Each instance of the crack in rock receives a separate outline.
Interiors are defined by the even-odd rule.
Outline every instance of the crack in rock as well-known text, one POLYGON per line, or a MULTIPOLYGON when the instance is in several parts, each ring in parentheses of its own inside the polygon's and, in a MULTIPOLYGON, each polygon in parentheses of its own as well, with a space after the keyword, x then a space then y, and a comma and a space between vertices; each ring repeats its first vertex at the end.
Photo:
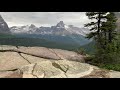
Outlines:
POLYGON ((69 65, 67 65, 67 67, 63 65, 66 70, 63 69, 63 67, 62 69, 60 65, 54 62, 51 64, 56 68, 61 69, 59 70, 63 71, 65 76, 68 77, 67 74, 66 74, 69 69, 69 65))
POLYGON ((32 56, 40 58, 48 59, 52 60, 50 59, 55 60, 57 59, 46 57, 40 56, 28 53, 26 53, 21 51, 15 50, 0 50, 0 52, 14 52, 26 54, 32 56))
POLYGON ((58 57, 59 57, 60 60, 64 60, 52 49, 46 48, 53 53, 58 57))
POLYGON ((0 72, 12 71, 16 71, 21 69, 17 68, 16 69, 4 70, 0 70, 0 72))
POLYGON ((20 54, 22 53, 17 53, 30 64, 31 64, 31 62, 25 58, 25 57, 20 54))
POLYGON ((37 64, 36 62, 33 67, 33 70, 31 72, 32 75, 38 78, 38 76, 34 74, 34 70, 37 64))
POLYGON ((54 62, 52 64, 54 67, 59 69, 66 73, 67 73, 67 72, 69 69, 69 65, 67 65, 67 67, 63 65, 66 70, 63 69, 63 67, 62 69, 60 65, 54 62))
MULTIPOLYGON (((13 72, 13 73, 17 71, 18 71, 18 75, 21 77, 14 77, 17 78, 23 78, 23 72, 18 68, 14 69, 8 70, 0 70, 1 73, 8 72, 13 72)), ((13 75, 12 78, 14 78, 13 75)), ((9 77, 10 78, 11 78, 11 76, 9 77)), ((9 76, 9 75, 8 74, 8 76, 9 76)), ((8 78, 8 77, 7 77, 7 78, 8 78)))
POLYGON ((44 75, 43 78, 47 77, 46 76, 46 74, 44 70, 43 71, 44 75))
POLYGON ((20 48, 18 46, 14 46, 18 49, 20 48))

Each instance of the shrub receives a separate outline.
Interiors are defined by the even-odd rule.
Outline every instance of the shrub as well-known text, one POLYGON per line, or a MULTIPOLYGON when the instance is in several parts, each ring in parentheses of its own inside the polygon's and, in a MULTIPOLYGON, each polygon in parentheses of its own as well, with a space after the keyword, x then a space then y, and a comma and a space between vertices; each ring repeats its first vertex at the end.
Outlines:
POLYGON ((77 53, 82 55, 86 55, 85 49, 81 48, 79 48, 75 50, 76 53, 77 51, 77 53))

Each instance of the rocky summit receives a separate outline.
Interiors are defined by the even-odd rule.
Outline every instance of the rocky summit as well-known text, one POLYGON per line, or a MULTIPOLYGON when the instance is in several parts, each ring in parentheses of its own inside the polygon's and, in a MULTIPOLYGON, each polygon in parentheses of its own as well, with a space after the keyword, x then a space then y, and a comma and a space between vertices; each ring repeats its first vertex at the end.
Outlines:
POLYGON ((5 34, 11 33, 9 28, 7 24, 4 20, 0 14, 0 33, 5 34))
POLYGON ((58 49, 54 49, 42 47, 29 47, 17 46, 13 46, 1 45, 0 48, 0 78, 119 78, 120 76, 120 72, 108 70, 101 69, 95 66, 85 63, 85 59, 84 61, 85 56, 76 53, 76 52, 64 50, 58 49))

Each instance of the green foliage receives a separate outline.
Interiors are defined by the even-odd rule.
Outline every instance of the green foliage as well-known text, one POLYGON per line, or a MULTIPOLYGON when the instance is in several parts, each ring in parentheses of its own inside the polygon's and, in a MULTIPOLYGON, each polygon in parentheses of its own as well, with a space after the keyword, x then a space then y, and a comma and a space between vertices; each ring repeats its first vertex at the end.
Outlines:
POLYGON ((27 46, 31 47, 32 46, 45 47, 52 48, 63 49, 72 51, 80 46, 81 45, 72 44, 62 43, 53 41, 45 40, 47 39, 33 38, 21 38, 13 37, 3 36, 5 37, 0 37, 0 45, 6 45, 21 46, 27 46))
POLYGON ((14 38, 16 36, 9 34, 0 34, 0 38, 14 38))
POLYGON ((92 22, 85 25, 85 26, 89 27, 87 26, 92 26, 94 27, 90 29, 93 30, 97 29, 96 30, 96 32, 93 32, 88 35, 87 38, 93 38, 95 41, 96 50, 95 51, 94 56, 93 56, 89 58, 87 58, 90 63, 94 65, 96 65, 103 68, 115 70, 119 70, 120 72, 120 36, 116 30, 116 22, 117 20, 114 13, 112 12, 108 12, 108 14, 104 15, 105 16, 99 14, 102 12, 97 13, 95 12, 96 13, 91 12, 90 14, 90 12, 85 15, 87 15, 89 19, 96 19, 97 18, 96 22, 92 22), (105 20, 106 18, 106 21, 101 21, 103 18, 103 16, 105 20), (96 18, 95 17, 96 14, 96 18), (99 23, 98 21, 99 19, 99 23))
POLYGON ((95 42, 93 41, 85 45, 81 46, 81 48, 83 48, 87 54, 93 55, 94 54, 96 49, 95 48, 95 42))
POLYGON ((118 71, 120 71, 120 64, 101 64, 99 67, 106 69, 118 71))
POLYGON ((77 52, 77 53, 82 55, 86 55, 85 49, 80 47, 81 48, 76 49, 75 52, 77 52))
POLYGON ((93 64, 94 56, 95 55, 89 55, 85 57, 85 62, 87 63, 89 63, 93 64))

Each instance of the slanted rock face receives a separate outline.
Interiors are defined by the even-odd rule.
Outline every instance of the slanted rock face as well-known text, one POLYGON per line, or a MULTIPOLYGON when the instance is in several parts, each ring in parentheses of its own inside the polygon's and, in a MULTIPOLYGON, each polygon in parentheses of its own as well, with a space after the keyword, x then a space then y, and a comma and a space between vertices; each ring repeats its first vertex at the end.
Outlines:
POLYGON ((31 77, 40 78, 58 78, 65 77, 64 72, 62 72, 62 71, 58 69, 53 66, 52 67, 52 62, 48 61, 45 61, 35 64, 24 66, 20 69, 23 71, 23 78, 29 77, 33 76, 31 77))
POLYGON ((56 54, 52 52, 47 48, 41 47, 20 47, 19 46, 18 51, 28 54, 34 55, 40 57, 51 59, 57 59, 55 60, 61 59, 57 56, 56 55, 56 54))
POLYGON ((56 61, 53 63, 53 67, 54 65, 55 67, 61 69, 64 73, 65 71, 66 76, 69 78, 79 78, 86 75, 90 74, 93 70, 93 67, 87 64, 73 61, 63 60, 59 60, 61 61, 56 61))
POLYGON ((16 52, 23 53, 27 55, 31 55, 31 56, 44 58, 49 59, 57 60, 61 60, 65 59, 70 60, 82 62, 84 62, 84 56, 76 53, 76 52, 64 50, 58 49, 53 49, 42 47, 21 47, 23 46, 17 47, 13 46, 1 45, 0 47, 0 51, 7 51, 16 52))
POLYGON ((0 33, 10 33, 10 30, 7 24, 4 20, 0 14, 0 33))
POLYGON ((0 71, 3 70, 10 70, 18 68, 24 65, 30 64, 30 63, 20 56, 18 53, 14 52, 0 52, 0 71))
MULTIPOLYGON (((43 61, 46 61, 50 59, 47 59, 42 58, 29 55, 21 53, 21 57, 22 55, 25 59, 29 60, 30 63, 35 63, 43 61)), ((55 61, 51 59, 49 60, 51 61, 55 61)))
POLYGON ((53 62, 49 61, 44 61, 34 64, 23 66, 21 69, 23 73, 23 78, 30 78, 28 77, 32 78, 30 77, 39 78, 79 78, 85 75, 87 75, 91 73, 93 69, 94 68, 89 65, 77 62, 64 60, 60 60, 58 61, 53 62))
POLYGON ((120 76, 120 72, 114 71, 104 70, 92 65, 84 63, 84 56, 83 56, 71 51, 62 50, 58 49, 52 49, 41 47, 19 47, 3 45, 1 46, 0 47, 0 78, 119 78, 120 76))
POLYGON ((51 49, 43 47, 20 47, 19 46, 18 51, 29 54, 34 55, 36 56, 45 58, 50 59, 60 60, 64 59, 71 60, 75 61, 84 62, 84 56, 81 55, 76 53, 76 52, 69 51, 65 50, 57 49, 51 49))
POLYGON ((76 61, 84 62, 84 56, 76 53, 76 52, 64 50, 58 49, 53 49, 54 52, 60 57, 62 58, 60 59, 66 59, 76 61))

